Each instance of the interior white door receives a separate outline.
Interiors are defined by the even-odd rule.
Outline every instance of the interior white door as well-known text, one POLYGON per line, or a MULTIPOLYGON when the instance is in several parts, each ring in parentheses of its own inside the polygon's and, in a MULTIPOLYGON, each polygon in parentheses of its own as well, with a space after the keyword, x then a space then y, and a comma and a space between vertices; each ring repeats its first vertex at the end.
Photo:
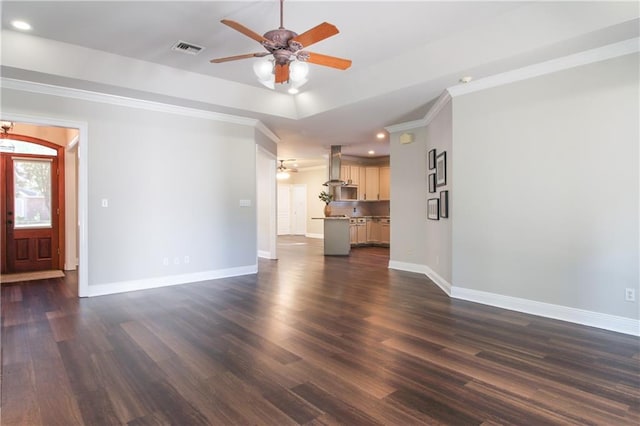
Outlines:
POLYGON ((307 189, 306 184, 293 184, 291 190, 291 233, 295 235, 306 235, 307 213, 307 189))
POLYGON ((290 195, 291 191, 289 184, 278 184, 277 191, 277 235, 289 235, 291 232, 291 199, 290 195))

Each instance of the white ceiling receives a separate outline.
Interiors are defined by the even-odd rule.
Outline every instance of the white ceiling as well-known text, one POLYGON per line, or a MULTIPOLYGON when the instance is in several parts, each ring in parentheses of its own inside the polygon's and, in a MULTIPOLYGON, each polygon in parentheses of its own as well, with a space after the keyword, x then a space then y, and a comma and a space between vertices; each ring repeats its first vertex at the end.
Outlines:
POLYGON ((300 34, 325 20, 339 27, 341 33, 310 47, 309 51, 352 59, 353 66, 345 72, 312 64, 309 81, 295 97, 281 88, 273 92, 257 83, 252 71, 253 59, 217 64, 208 63, 213 58, 263 51, 258 43, 219 22, 223 18, 234 20, 261 34, 279 26, 279 2, 274 0, 257 1, 140 1, 136 2, 96 1, 2 1, 3 50, 3 75, 65 84, 79 88, 96 87, 119 94, 133 94, 151 99, 167 99, 185 105, 259 119, 280 138, 279 158, 297 158, 301 167, 321 161, 331 145, 343 145, 343 154, 365 156, 371 148, 379 155, 388 155, 388 140, 378 141, 374 135, 386 126, 424 117, 429 104, 446 88, 457 84, 460 77, 471 74, 475 79, 638 36, 638 2, 542 2, 322 1, 288 0, 284 2, 284 26, 300 34), (110 69, 108 77, 85 69, 82 74, 55 67, 45 58, 53 48, 61 50, 54 57, 60 57, 68 46, 60 43, 48 47, 41 59, 9 57, 17 45, 34 46, 41 41, 33 36, 80 46, 121 56, 120 66, 110 69), (182 70, 183 74, 138 86, 133 84, 136 63, 134 59, 182 70), (197 57, 170 51, 171 47, 178 39, 203 46, 205 50, 197 57), (34 27, 26 36, 8 32, 13 19, 24 19, 34 27), (204 77, 217 89, 215 94, 193 93, 204 77))

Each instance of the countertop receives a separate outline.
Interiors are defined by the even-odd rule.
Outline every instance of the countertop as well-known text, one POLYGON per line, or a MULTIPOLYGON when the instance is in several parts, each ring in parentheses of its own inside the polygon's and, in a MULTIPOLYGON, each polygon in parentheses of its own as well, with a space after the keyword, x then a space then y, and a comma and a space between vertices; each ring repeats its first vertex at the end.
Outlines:
POLYGON ((327 217, 313 217, 310 219, 331 220, 341 220, 356 219, 360 218, 373 219, 390 219, 390 216, 331 216, 327 217))
POLYGON ((329 220, 349 220, 350 218, 346 216, 330 216, 328 217, 313 217, 310 219, 329 220))

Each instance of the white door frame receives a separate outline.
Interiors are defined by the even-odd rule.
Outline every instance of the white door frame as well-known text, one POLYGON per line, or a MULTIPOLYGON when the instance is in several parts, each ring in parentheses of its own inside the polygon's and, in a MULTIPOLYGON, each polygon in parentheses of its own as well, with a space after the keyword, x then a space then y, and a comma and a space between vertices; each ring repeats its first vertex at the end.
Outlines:
MULTIPOLYGON (((268 225, 266 230, 262 230, 267 235, 268 241, 268 251, 260 250, 258 240, 256 243, 258 250, 257 256, 269 259, 277 259, 277 211, 276 196, 277 192, 276 179, 276 164, 277 156, 260 146, 256 144, 256 159, 261 156, 268 159, 269 167, 265 170, 256 166, 256 191, 259 186, 259 182, 268 182, 268 187, 267 194, 257 195, 256 200, 265 200, 268 204, 263 207, 259 201, 257 203, 257 215, 268 215, 267 221, 268 225)), ((257 234, 259 237, 261 230, 258 224, 257 234)), ((256 217, 257 223, 261 223, 258 216, 256 217)))

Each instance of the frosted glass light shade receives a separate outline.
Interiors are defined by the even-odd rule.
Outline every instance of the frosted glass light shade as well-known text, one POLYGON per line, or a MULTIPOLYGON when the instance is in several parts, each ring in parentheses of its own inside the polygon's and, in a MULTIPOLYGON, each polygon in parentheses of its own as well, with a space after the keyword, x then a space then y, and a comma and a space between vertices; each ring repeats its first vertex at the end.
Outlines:
POLYGON ((272 80, 274 79, 273 70, 273 62, 268 59, 261 59, 253 63, 253 69, 255 74, 261 82, 272 80))
POLYGON ((305 62, 295 60, 291 62, 289 67, 290 71, 289 77, 290 81, 295 83, 300 82, 302 83, 298 85, 302 85, 306 80, 309 70, 308 64, 305 62))

